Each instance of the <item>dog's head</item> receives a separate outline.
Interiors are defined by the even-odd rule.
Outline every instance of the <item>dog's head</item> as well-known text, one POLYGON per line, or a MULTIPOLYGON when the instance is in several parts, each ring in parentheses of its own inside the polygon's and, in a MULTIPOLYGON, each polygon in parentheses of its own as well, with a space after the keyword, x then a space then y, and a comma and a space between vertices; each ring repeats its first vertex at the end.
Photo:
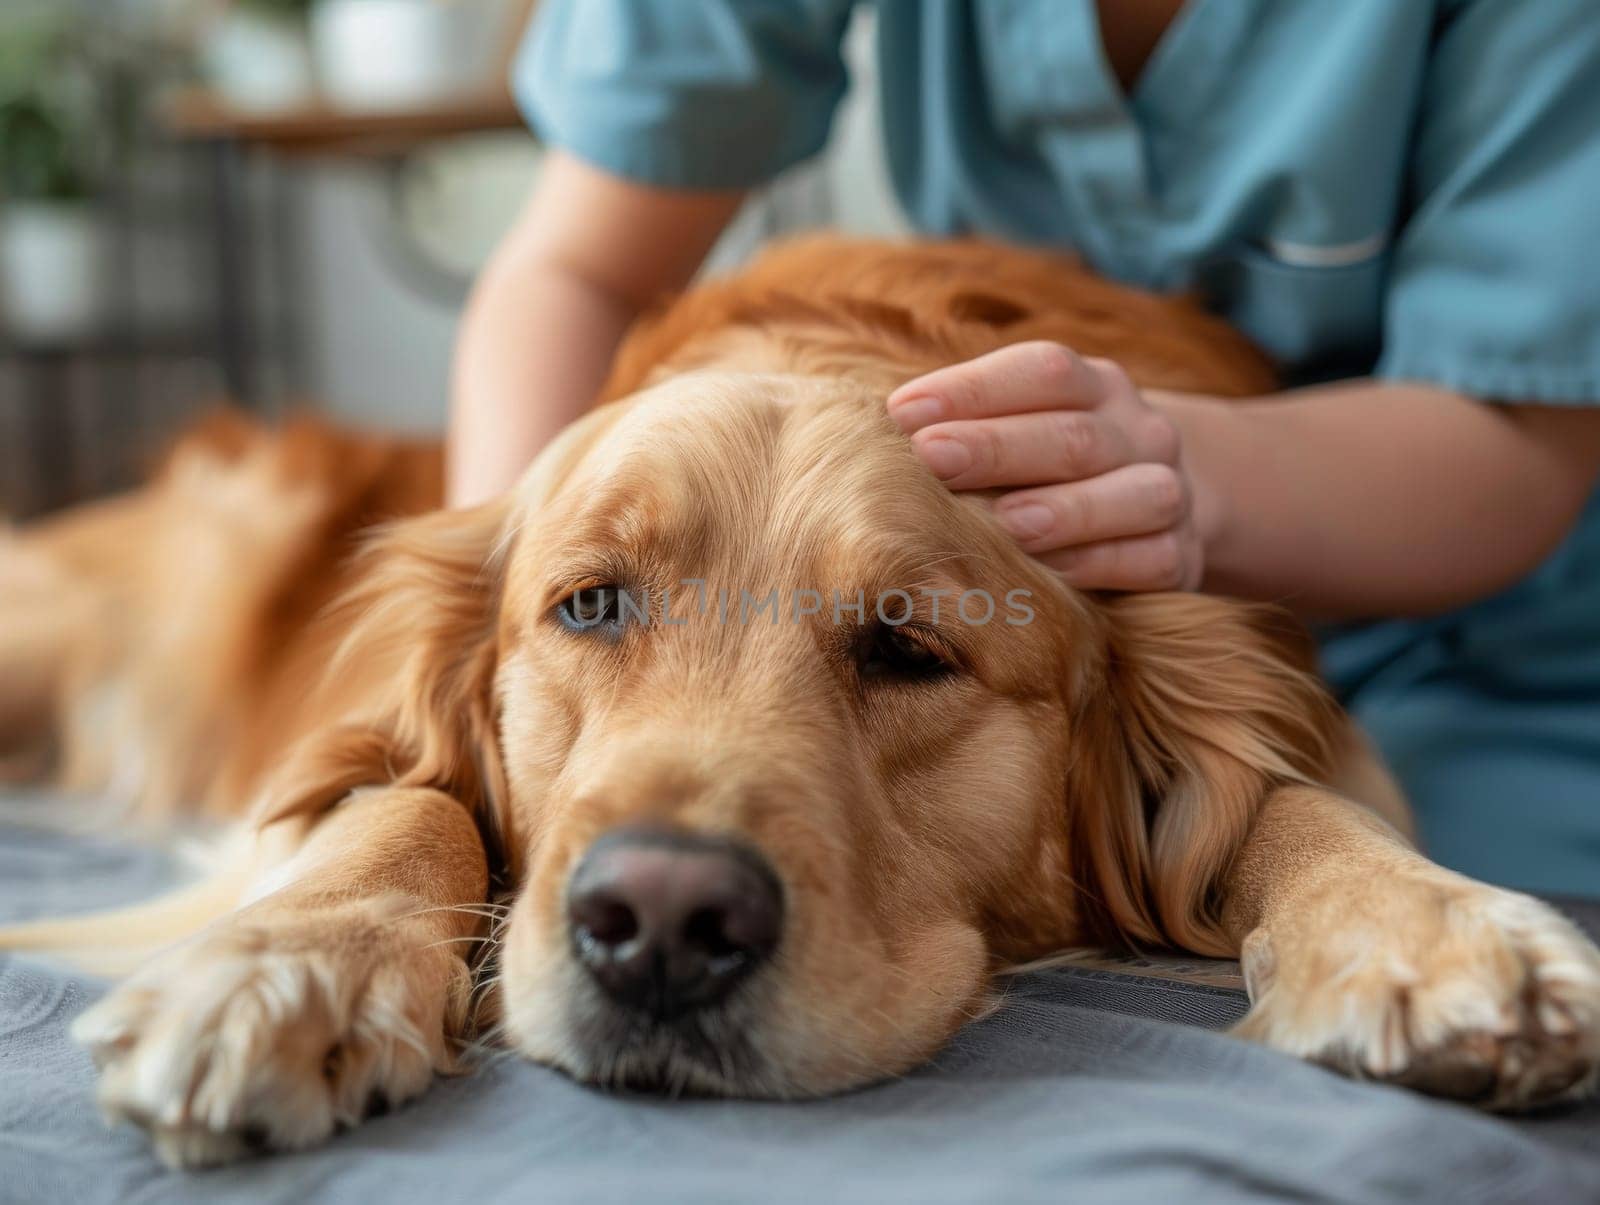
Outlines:
POLYGON ((1002 943, 1069 931, 1071 894, 1061 801, 1068 768, 1064 734, 1086 668, 1072 642, 1074 606, 983 518, 923 472, 874 399, 852 386, 804 378, 692 374, 680 376, 593 420, 556 481, 519 500, 499 611, 496 698, 510 812, 528 865, 502 948, 504 1021, 519 1048, 591 1079, 661 1081, 720 1091, 788 1094, 820 1091, 905 1068, 982 1007, 982 989, 1002 943))
POLYGON ((952 495, 925 471, 884 414, 881 392, 817 378, 687 372, 588 417, 547 450, 514 495, 475 512, 440 514, 398 526, 381 545, 362 586, 356 648, 395 665, 393 704, 319 781, 326 800, 381 763, 384 773, 442 786, 478 809, 503 846, 519 889, 500 943, 500 1001, 508 1039, 522 1052, 586 1079, 740 1094, 795 1095, 834 1090, 909 1068, 985 1008, 988 983, 999 966, 1076 943, 1130 940, 1225 952, 1213 888, 1269 782, 1309 771, 1332 724, 1320 689, 1257 610, 1189 595, 1096 599, 1068 590, 999 531, 982 499, 952 495))

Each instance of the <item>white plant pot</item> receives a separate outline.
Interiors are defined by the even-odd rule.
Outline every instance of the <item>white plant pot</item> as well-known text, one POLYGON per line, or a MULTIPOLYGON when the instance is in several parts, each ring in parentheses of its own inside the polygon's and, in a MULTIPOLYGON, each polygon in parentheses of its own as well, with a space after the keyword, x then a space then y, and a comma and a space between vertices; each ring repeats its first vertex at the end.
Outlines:
POLYGON ((311 14, 311 40, 318 78, 323 92, 335 105, 356 110, 379 110, 421 107, 481 91, 491 82, 506 12, 502 0, 319 0, 311 14))
POLYGON ((107 311, 107 241, 98 217, 88 205, 64 203, 13 203, 0 207, 0 323, 10 337, 33 342, 61 342, 91 336, 103 327, 107 311))
POLYGON ((202 67, 209 83, 233 108, 249 111, 274 111, 293 107, 308 101, 316 89, 306 28, 295 22, 262 16, 246 8, 229 8, 211 29, 201 48, 202 67))

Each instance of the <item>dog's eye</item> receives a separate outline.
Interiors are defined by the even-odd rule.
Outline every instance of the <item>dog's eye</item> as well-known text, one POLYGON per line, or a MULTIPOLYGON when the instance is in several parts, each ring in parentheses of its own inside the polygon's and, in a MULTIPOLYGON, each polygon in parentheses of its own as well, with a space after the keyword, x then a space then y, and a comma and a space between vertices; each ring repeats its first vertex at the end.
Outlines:
POLYGON ((574 632, 591 632, 612 636, 619 634, 623 622, 622 591, 612 584, 581 588, 568 596, 556 607, 555 616, 563 626, 574 632))
POLYGON ((865 680, 922 681, 943 677, 955 672, 955 665, 943 655, 923 630, 885 624, 876 624, 863 629, 856 651, 858 673, 865 680))

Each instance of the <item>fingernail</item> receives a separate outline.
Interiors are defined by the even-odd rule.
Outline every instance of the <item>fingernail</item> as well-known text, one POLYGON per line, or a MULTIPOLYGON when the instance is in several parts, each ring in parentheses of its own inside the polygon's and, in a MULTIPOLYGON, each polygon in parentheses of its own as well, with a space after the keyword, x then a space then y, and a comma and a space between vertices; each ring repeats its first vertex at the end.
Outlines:
POLYGON ((944 407, 940 399, 932 397, 914 397, 892 404, 888 410, 891 420, 904 432, 913 432, 940 420, 944 407))
POLYGON ((942 479, 949 479, 959 475, 971 467, 973 460, 972 455, 965 445, 955 439, 946 437, 936 437, 922 442, 918 448, 919 455, 935 474, 942 479))
POLYGON ((1001 526, 1010 534, 1020 540, 1031 539, 1045 534, 1050 528, 1053 518, 1052 512, 1040 503, 1025 503, 997 510, 996 515, 1001 526))

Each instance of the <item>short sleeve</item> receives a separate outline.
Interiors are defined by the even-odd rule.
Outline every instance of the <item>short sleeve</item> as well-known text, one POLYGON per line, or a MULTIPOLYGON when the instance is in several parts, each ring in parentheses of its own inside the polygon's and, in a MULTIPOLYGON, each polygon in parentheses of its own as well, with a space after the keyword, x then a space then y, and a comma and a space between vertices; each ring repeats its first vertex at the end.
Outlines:
POLYGON ((1437 31, 1413 144, 1409 214, 1394 250, 1385 302, 1383 351, 1376 371, 1381 376, 1430 381, 1485 399, 1550 403, 1600 403, 1600 17, 1593 0, 1470 0, 1448 6, 1437 31))
POLYGON ((689 189, 735 189, 755 186, 822 149, 848 78, 840 46, 850 14, 850 0, 542 0, 513 68, 513 89, 527 121, 542 138, 603 169, 651 185, 689 189))

